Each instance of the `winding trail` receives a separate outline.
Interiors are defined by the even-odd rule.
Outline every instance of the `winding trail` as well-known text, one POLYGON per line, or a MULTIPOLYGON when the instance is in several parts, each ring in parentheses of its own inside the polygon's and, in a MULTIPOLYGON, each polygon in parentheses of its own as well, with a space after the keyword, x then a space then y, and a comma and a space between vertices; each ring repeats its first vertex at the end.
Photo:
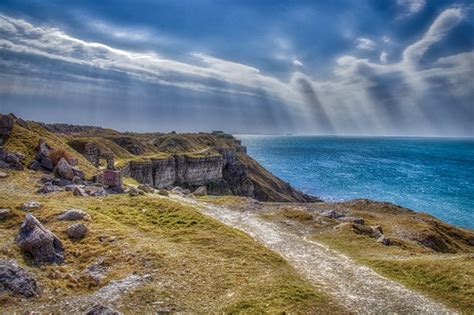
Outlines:
POLYGON ((320 287, 343 306, 351 313, 366 314, 458 314, 440 303, 434 301, 395 282, 381 276, 368 267, 357 264, 348 257, 329 249, 323 245, 286 230, 278 225, 264 220, 252 211, 233 210, 223 206, 210 205, 188 197, 172 196, 172 198, 198 207, 204 213, 228 225, 243 231, 272 250, 283 256, 296 270, 317 287, 320 287))

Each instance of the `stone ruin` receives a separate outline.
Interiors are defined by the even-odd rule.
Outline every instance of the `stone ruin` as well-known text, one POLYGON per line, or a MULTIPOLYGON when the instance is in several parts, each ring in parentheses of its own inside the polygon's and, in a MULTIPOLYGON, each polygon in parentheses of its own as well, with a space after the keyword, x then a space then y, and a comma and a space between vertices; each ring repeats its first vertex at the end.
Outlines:
POLYGON ((100 148, 98 144, 94 143, 87 143, 85 146, 84 151, 84 155, 95 167, 99 167, 100 161, 101 159, 105 159, 107 164, 107 169, 113 170, 114 168, 114 158, 113 153, 109 152, 103 152, 100 148))
POLYGON ((103 152, 97 143, 87 143, 84 148, 84 155, 94 166, 98 168, 100 164, 101 159, 106 159, 106 168, 98 177, 98 182, 106 186, 117 189, 123 189, 122 174, 120 170, 115 169, 114 155, 110 152, 103 152))

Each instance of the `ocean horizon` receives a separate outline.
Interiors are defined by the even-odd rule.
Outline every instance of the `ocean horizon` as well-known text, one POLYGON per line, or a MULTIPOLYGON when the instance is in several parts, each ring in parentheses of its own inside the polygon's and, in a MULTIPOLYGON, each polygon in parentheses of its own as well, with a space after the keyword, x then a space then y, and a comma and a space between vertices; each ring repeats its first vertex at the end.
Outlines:
POLYGON ((462 137, 380 136, 345 136, 275 135, 265 135, 235 134, 247 148, 249 154, 270 171, 292 185, 306 193, 317 196, 326 201, 340 201, 363 198, 379 201, 386 201, 417 211, 427 213, 459 227, 474 228, 474 138, 462 137))

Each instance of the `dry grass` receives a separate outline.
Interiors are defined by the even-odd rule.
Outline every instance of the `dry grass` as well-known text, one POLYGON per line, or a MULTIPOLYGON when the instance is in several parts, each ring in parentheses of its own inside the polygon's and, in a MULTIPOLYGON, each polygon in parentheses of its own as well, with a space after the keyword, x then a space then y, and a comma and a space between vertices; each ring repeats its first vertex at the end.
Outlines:
POLYGON ((49 158, 52 160, 53 164, 53 165, 57 165, 59 161, 63 158, 70 164, 73 164, 73 159, 74 161, 72 154, 67 150, 60 148, 56 148, 58 149, 55 149, 49 154, 49 158))
POLYGON ((191 208, 162 197, 117 195, 98 198, 79 198, 67 193, 56 193, 44 196, 31 194, 39 174, 23 172, 11 172, 8 181, 0 182, 0 206, 14 208, 14 217, 0 223, 0 238, 4 240, 0 253, 0 257, 14 258, 36 275, 43 289, 42 297, 24 301, 8 297, 1 300, 5 312, 35 310, 51 312, 63 312, 68 310, 65 302, 79 296, 86 297, 113 279, 120 279, 132 273, 150 274, 153 280, 126 294, 112 305, 127 313, 156 312, 158 306, 185 312, 208 313, 304 313, 336 313, 340 312, 326 297, 300 278, 292 268, 279 256, 257 243, 247 235, 224 225, 191 208), (43 224, 59 236, 66 248, 66 264, 60 266, 34 267, 20 253, 13 243, 13 239, 24 217, 24 212, 15 208, 31 198, 40 201, 45 206, 33 212, 43 224), (56 215, 71 207, 82 208, 93 217, 87 224, 91 232, 83 241, 70 241, 64 232, 70 223, 55 220, 56 215), (98 258, 103 256, 109 269, 105 279, 97 286, 81 276, 81 271, 98 258))

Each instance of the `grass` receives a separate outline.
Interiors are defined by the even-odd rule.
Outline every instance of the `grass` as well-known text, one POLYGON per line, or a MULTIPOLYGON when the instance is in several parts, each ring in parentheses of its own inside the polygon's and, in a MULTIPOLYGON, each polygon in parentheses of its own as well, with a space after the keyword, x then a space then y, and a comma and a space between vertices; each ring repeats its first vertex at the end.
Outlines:
POLYGON ((78 152, 73 149, 66 143, 64 139, 54 134, 49 132, 37 123, 29 122, 29 129, 25 129, 17 124, 14 124, 11 134, 5 145, 6 150, 20 152, 26 155, 25 161, 24 162, 26 167, 35 157, 37 153, 37 147, 40 139, 43 138, 54 149, 60 151, 65 151, 69 152, 69 155, 77 159, 79 168, 84 171, 87 177, 95 176, 96 170, 94 166, 78 152))
POLYGON ((153 280, 138 288, 125 294, 115 307, 126 313, 156 312, 158 306, 185 312, 206 313, 240 313, 244 314, 267 313, 339 313, 326 296, 301 279, 291 267, 278 255, 270 251, 242 232, 228 227, 202 214, 194 208, 177 203, 166 198, 148 195, 135 197, 124 195, 101 197, 75 197, 70 193, 56 193, 42 196, 30 193, 35 189, 34 183, 41 175, 34 173, 10 171, 8 181, 0 181, 0 207, 13 208, 14 217, 0 222, 0 238, 5 241, 0 249, 0 257, 15 259, 36 275, 43 289, 42 297, 23 301, 9 297, 2 297, 3 308, 5 312, 35 310, 48 304, 48 312, 64 312, 66 300, 91 294, 109 281, 123 278, 131 273, 151 274, 153 280), (21 254, 12 242, 25 214, 17 208, 21 203, 32 199, 40 201, 44 207, 33 212, 47 228, 52 230, 64 243, 66 250, 66 264, 59 266, 34 267, 21 254), (85 209, 93 219, 87 223, 91 233, 82 241, 72 241, 67 238, 65 231, 70 222, 58 221, 54 218, 65 209, 74 207, 85 209), (98 286, 81 276, 81 271, 95 261, 99 257, 103 257, 110 270, 98 286), (54 296, 56 303, 51 303, 49 296, 54 296))

